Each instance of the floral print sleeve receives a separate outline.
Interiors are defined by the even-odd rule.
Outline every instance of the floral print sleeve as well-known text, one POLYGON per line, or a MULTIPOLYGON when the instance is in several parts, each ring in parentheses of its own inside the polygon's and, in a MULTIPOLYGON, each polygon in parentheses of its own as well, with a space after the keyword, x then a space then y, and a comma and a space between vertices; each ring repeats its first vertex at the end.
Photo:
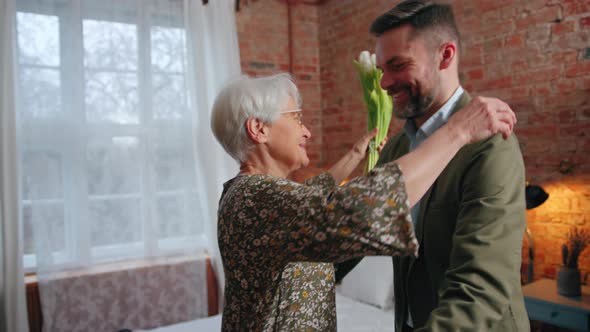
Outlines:
POLYGON ((237 214, 237 220, 257 220, 247 227, 258 231, 244 234, 246 240, 255 247, 263 247, 267 250, 279 250, 284 252, 284 260, 307 260, 336 262, 360 256, 373 255, 397 255, 416 254, 418 245, 413 232, 410 217, 407 196, 401 172, 397 164, 391 163, 374 169, 367 176, 355 178, 342 187, 332 186, 333 180, 328 174, 322 174, 314 180, 317 184, 325 181, 327 185, 303 185, 287 180, 262 175, 244 176, 236 186, 234 193, 228 192, 222 204, 231 206, 237 214))
POLYGON ((328 173, 322 173, 305 181, 304 184, 307 186, 314 186, 321 187, 327 189, 332 189, 336 187, 336 183, 333 177, 328 173))

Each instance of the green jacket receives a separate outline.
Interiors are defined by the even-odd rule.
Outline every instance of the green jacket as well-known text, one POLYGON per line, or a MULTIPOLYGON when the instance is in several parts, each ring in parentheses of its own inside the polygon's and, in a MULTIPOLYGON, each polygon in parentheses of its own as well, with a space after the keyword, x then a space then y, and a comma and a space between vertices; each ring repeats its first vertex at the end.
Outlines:
MULTIPOLYGON (((415 232, 420 244, 419 257, 393 257, 394 277, 396 331, 400 331, 407 318, 408 302, 411 309, 414 326, 418 331, 530 331, 520 283, 521 247, 525 227, 524 166, 517 139, 513 134, 506 141, 499 134, 489 139, 463 147, 452 160, 422 199, 415 232)), ((404 132, 391 138, 380 155, 379 164, 394 160, 407 153, 409 148, 409 141, 404 132)), ((465 92, 455 106, 452 113, 465 106, 471 98, 465 92)))
MULTIPOLYGON (((524 168, 522 157, 516 137, 512 135, 505 141, 499 134, 489 139, 463 147, 451 161, 422 199, 415 230, 420 246, 419 257, 393 257, 395 300, 395 330, 400 331, 408 316, 408 302, 411 309, 414 326, 418 331, 496 331, 500 332, 521 331, 530 331, 529 322, 524 303, 520 281, 521 247, 525 227, 524 168)), ((409 140, 404 132, 390 139, 381 154, 378 165, 397 159, 408 152, 409 140)), ((337 264, 336 279, 341 279, 359 260, 337 264)), ((467 104, 471 98, 465 92, 457 102, 452 112, 456 112, 467 104)))

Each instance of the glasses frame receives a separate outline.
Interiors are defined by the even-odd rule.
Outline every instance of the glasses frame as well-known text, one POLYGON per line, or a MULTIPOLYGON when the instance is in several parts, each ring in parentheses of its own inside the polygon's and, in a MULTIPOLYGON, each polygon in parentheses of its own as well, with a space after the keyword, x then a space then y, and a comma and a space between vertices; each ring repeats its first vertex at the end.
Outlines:
POLYGON ((297 117, 292 119, 297 121, 300 126, 303 126, 302 117, 303 116, 301 107, 300 109, 296 109, 283 111, 277 112, 280 114, 293 113, 297 113, 297 117))

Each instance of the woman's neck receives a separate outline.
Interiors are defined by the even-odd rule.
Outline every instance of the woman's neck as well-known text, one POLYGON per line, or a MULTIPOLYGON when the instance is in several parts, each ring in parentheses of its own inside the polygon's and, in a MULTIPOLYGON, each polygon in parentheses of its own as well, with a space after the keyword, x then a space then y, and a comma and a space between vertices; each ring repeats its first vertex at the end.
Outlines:
POLYGON ((268 158, 247 158, 249 159, 242 163, 241 162, 239 174, 252 175, 259 174, 275 176, 276 177, 286 178, 290 171, 284 169, 276 163, 271 162, 272 158, 267 162, 263 162, 263 160, 268 158))

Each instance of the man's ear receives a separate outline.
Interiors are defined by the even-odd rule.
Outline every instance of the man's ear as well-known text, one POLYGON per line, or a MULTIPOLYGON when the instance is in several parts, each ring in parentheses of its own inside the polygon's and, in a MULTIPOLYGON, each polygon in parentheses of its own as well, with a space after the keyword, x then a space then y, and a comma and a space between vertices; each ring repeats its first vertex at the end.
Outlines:
POLYGON ((262 144, 268 141, 269 128, 264 122, 259 119, 255 118, 247 118, 245 125, 248 136, 254 143, 258 144, 262 144))
POLYGON ((441 45, 439 49, 440 59, 439 69, 442 70, 449 68, 453 62, 456 56, 457 47, 456 43, 451 41, 452 42, 446 42, 441 45))

